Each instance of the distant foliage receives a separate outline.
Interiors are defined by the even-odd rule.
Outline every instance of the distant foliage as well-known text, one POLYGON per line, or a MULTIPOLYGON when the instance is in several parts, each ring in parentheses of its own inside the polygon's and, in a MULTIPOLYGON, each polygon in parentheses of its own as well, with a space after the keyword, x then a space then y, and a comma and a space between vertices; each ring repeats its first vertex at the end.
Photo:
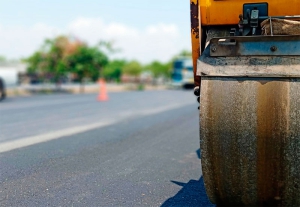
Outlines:
MULTIPOLYGON (((87 78, 92 81, 97 81, 99 77, 103 77, 108 80, 117 82, 121 81, 123 75, 137 79, 142 75, 149 74, 153 79, 162 78, 165 80, 171 77, 172 63, 178 56, 191 56, 191 51, 184 50, 179 53, 169 61, 164 63, 159 61, 154 61, 148 64, 144 65, 135 60, 131 61, 123 60, 109 60, 107 54, 118 52, 120 51, 114 48, 112 42, 101 41, 98 45, 91 47, 79 40, 66 36, 57 36, 59 37, 45 40, 41 48, 25 60, 28 66, 27 70, 29 74, 33 74, 38 76, 41 79, 49 80, 53 82, 59 83, 66 77, 71 75, 73 81, 77 81, 83 84, 87 78)), ((5 60, 5 58, 0 56, 0 62, 5 60)))
POLYGON ((108 64, 108 59, 107 55, 102 52, 98 47, 90 47, 86 44, 78 40, 75 40, 69 37, 65 36, 60 36, 53 39, 46 39, 40 50, 36 52, 25 60, 28 64, 28 73, 37 73, 47 78, 51 77, 54 82, 58 83, 66 75, 71 73, 75 75, 78 81, 82 83, 85 78, 89 78, 93 80, 97 80, 100 74, 100 70, 106 65, 108 64))
POLYGON ((123 72, 124 74, 137 77, 138 76, 142 73, 143 67, 139 62, 134 60, 135 61, 131 61, 126 64, 123 68, 123 72))
POLYGON ((64 61, 66 70, 74 74, 76 74, 77 78, 78 81, 82 83, 84 78, 89 78, 94 81, 98 80, 99 76, 100 76, 100 72, 104 66, 108 64, 108 57, 97 48, 95 47, 89 47, 86 45, 81 45, 77 47, 77 48, 74 52, 67 56, 64 61))
POLYGON ((120 82, 122 74, 123 74, 123 69, 126 64, 127 64, 126 60, 112 60, 104 67, 103 71, 103 75, 106 80, 114 81, 119 82, 120 82))
POLYGON ((191 57, 192 56, 192 52, 187 50, 182 50, 178 55, 178 56, 191 57))
POLYGON ((162 63, 158 61, 153 61, 153 62, 145 66, 145 70, 150 71, 153 75, 154 78, 162 77, 169 78, 171 75, 171 63, 162 63))
POLYGON ((3 63, 7 61, 7 59, 3 56, 0 55, 0 63, 3 63))

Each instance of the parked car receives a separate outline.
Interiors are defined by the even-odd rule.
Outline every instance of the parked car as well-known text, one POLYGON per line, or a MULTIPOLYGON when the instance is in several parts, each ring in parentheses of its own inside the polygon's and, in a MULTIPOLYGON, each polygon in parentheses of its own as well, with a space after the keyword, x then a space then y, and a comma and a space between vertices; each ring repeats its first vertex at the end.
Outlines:
POLYGON ((4 98, 5 100, 6 95, 5 84, 4 80, 1 78, 0 79, 0 100, 1 102, 4 98))

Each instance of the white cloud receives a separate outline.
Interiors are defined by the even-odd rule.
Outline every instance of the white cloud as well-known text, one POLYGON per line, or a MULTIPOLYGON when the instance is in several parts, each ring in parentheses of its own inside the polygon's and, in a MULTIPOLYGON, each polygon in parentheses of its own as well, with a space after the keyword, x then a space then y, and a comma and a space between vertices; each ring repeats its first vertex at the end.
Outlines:
POLYGON ((143 62, 149 62, 155 59, 157 60, 166 61, 181 50, 190 48, 190 43, 189 36, 184 36, 180 33, 180 29, 174 24, 161 24, 147 26, 143 29, 138 29, 116 22, 106 23, 100 18, 84 18, 82 17, 75 20, 68 25, 66 29, 61 29, 42 24, 37 24, 28 28, 20 26, 11 27, 1 26, 0 24, 0 54, 12 58, 26 57, 39 48, 45 38, 53 37, 60 34, 66 34, 74 36, 92 45, 96 44, 101 40, 113 41, 116 47, 121 49, 121 52, 114 56, 123 57, 127 59, 136 59, 143 62))
POLYGON ((153 26, 149 26, 146 28, 146 32, 149 34, 153 35, 162 33, 166 34, 175 35, 175 36, 179 34, 177 26, 173 24, 171 25, 160 24, 153 26))

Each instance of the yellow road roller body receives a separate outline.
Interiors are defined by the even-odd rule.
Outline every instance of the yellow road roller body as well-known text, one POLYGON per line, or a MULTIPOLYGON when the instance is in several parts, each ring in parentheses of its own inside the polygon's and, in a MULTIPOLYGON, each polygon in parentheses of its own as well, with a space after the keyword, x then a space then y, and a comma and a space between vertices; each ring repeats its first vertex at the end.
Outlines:
POLYGON ((195 95, 200 96, 200 144, 203 174, 204 182, 208 196, 213 203, 222 206, 300 206, 300 1, 293 0, 289 1, 278 0, 262 1, 226 0, 191 0, 191 25, 194 71, 195 95))
POLYGON ((280 16, 282 15, 287 16, 291 16, 299 13, 299 1, 297 0, 289 0, 291 1, 283 0, 265 0, 267 1, 253 0, 246 1, 240 0, 200 0, 201 20, 201 25, 231 25, 237 24, 237 17, 243 13, 243 5, 246 3, 268 3, 269 16, 280 16))

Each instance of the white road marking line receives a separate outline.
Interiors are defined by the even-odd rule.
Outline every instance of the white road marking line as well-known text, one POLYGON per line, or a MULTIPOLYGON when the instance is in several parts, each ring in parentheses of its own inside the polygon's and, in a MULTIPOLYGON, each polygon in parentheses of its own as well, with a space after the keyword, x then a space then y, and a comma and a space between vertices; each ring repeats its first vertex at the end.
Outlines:
MULTIPOLYGON (((43 134, 23 138, 16 140, 0 143, 0 153, 8 152, 17 149, 34 145, 46 142, 81 133, 95 129, 115 124, 122 121, 128 117, 129 117, 129 113, 128 116, 119 119, 113 120, 109 120, 98 123, 88 125, 84 126, 79 126, 65 129, 43 134)), ((137 115, 144 116, 157 114, 162 112, 171 110, 185 106, 190 104, 192 103, 188 103, 182 104, 183 103, 179 104, 175 104, 167 106, 165 106, 154 109, 138 111, 134 113, 130 113, 131 116, 137 115)))
POLYGON ((64 137, 73 135, 91 130, 98 128, 104 127, 115 123, 112 121, 108 121, 106 122, 102 122, 85 126, 74 127, 49 133, 33 136, 20 139, 6 142, 2 143, 0 143, 0 153, 7 152, 12 150, 21 148, 41 143, 57 139, 64 137))

